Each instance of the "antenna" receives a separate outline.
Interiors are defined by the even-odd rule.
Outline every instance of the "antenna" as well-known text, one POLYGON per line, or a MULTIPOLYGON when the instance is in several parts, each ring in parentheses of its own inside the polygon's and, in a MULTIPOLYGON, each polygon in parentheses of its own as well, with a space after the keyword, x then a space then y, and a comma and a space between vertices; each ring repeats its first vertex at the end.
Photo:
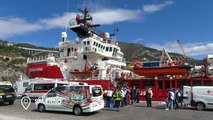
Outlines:
MULTIPOLYGON (((66 2, 68 2, 67 7, 67 13, 66 11, 67 15, 67 20, 70 18, 68 18, 69 6, 69 0, 66 2)), ((68 22, 66 20, 65 28, 65 32, 67 32, 67 30, 68 22)))

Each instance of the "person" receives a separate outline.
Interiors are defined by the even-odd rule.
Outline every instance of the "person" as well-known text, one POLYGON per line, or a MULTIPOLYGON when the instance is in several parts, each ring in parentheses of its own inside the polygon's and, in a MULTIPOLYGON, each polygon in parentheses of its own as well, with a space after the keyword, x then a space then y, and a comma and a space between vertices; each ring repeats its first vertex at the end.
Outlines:
POLYGON ((179 89, 178 94, 179 100, 178 98, 178 103, 180 103, 180 107, 184 106, 183 105, 183 93, 182 89, 179 89))
POLYGON ((136 97, 136 87, 134 85, 131 89, 130 97, 131 103, 132 105, 134 101, 135 103, 136 97))
POLYGON ((115 107, 118 109, 116 111, 118 112, 119 111, 120 103, 122 99, 122 93, 120 89, 119 88, 118 86, 115 92, 114 90, 113 97, 115 101, 115 107))
POLYGON ((148 88, 145 93, 145 97, 147 105, 147 107, 152 107, 152 95, 153 97, 152 89, 150 88, 148 88))
POLYGON ((121 107, 128 105, 126 103, 126 97, 127 89, 125 85, 124 88, 123 86, 121 90, 122 96, 121 107))
POLYGON ((175 98, 174 103, 175 109, 178 109, 179 107, 178 102, 180 97, 179 94, 179 89, 174 89, 174 91, 173 91, 175 94, 175 98))
POLYGON ((136 100, 138 104, 140 100, 140 89, 138 87, 136 90, 136 100))
POLYGON ((112 96, 113 92, 110 88, 108 91, 107 89, 106 98, 106 106, 109 107, 111 106, 109 106, 112 100, 112 96))
POLYGON ((173 110, 173 104, 175 97, 175 95, 171 88, 168 90, 168 104, 166 109, 164 110, 173 110))

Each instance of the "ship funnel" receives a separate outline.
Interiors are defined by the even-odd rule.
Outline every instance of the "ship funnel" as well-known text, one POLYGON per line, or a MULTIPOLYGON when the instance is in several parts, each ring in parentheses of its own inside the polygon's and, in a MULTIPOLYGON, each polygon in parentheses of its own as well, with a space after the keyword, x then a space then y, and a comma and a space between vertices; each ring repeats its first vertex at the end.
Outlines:
POLYGON ((63 43, 65 40, 66 42, 67 34, 66 32, 62 32, 61 35, 63 43))

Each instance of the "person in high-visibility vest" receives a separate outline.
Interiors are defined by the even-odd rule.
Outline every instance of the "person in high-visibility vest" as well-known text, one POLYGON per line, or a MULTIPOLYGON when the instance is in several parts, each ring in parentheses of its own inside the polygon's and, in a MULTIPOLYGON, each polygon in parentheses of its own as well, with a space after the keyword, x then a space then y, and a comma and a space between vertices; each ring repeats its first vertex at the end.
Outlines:
POLYGON ((119 111, 120 103, 122 99, 122 93, 119 87, 118 86, 115 92, 114 90, 113 97, 115 101, 115 105, 117 109, 116 111, 118 112, 119 111))

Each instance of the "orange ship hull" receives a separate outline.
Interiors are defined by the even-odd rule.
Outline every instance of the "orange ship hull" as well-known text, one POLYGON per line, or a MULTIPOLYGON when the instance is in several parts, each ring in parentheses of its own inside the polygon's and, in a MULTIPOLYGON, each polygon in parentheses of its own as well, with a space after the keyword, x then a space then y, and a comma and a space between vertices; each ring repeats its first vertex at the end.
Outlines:
POLYGON ((133 72, 141 76, 157 76, 172 75, 186 75, 189 68, 192 68, 189 66, 172 66, 170 67, 155 67, 139 68, 135 68, 134 67, 133 72))
POLYGON ((72 76, 85 78, 86 77, 92 77, 93 73, 91 72, 70 72, 72 76))

